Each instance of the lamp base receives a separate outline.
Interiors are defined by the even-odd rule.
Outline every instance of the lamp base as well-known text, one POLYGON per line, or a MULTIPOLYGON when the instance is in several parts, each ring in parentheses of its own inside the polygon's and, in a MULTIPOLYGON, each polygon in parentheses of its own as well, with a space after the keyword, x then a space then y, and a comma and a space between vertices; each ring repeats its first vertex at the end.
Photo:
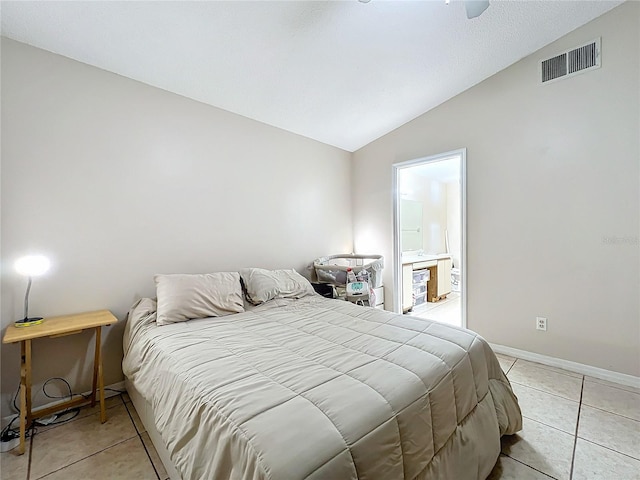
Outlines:
POLYGON ((43 317, 32 317, 30 318, 25 318, 14 322, 15 327, 26 327, 36 325, 43 323, 43 317))

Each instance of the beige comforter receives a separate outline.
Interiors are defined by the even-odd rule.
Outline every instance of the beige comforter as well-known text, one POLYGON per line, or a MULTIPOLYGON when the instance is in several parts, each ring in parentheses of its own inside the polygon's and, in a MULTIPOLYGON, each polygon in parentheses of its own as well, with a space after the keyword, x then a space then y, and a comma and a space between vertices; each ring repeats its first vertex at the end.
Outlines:
POLYGON ((425 320, 317 297, 308 297, 298 300, 276 300, 247 312, 218 318, 196 320, 165 326, 155 326, 155 301, 146 298, 136 304, 130 314, 125 335, 124 373, 153 408, 156 425, 175 465, 184 479, 294 480, 299 479, 433 479, 458 480, 487 478, 500 452, 500 435, 513 433, 521 428, 521 412, 508 382, 487 342, 473 332, 425 320))

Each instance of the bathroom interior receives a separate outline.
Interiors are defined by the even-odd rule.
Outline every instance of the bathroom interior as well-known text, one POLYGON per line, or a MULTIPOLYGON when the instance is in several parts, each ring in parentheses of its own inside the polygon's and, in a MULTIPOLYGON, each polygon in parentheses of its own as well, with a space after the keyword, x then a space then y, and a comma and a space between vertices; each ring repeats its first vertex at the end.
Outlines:
POLYGON ((462 327, 462 267, 461 156, 418 164, 399 170, 400 238, 402 261, 401 298, 403 313, 430 319, 462 327))

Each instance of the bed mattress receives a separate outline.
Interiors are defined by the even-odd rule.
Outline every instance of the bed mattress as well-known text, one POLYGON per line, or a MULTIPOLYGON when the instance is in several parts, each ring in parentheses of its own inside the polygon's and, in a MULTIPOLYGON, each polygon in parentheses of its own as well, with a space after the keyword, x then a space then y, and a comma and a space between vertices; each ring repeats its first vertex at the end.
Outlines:
POLYGON ((143 298, 130 312, 124 339, 124 373, 152 408, 155 424, 182 479, 484 479, 489 475, 500 451, 500 436, 520 431, 522 419, 516 398, 488 343, 472 331, 413 317, 314 296, 296 300, 279 298, 245 313, 160 326, 155 324, 155 301, 143 298))

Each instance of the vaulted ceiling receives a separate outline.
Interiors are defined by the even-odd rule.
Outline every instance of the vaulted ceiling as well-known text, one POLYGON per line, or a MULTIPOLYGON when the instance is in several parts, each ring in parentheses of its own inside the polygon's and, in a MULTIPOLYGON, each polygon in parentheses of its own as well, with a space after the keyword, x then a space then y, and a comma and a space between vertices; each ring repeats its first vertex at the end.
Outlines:
POLYGON ((504 1, 492 0, 489 8, 478 18, 468 20, 462 0, 394 1, 372 0, 368 3, 346 0, 342 1, 143 1, 139 2, 91 1, 3 1, 1 5, 2 35, 310 138, 351 151, 358 149, 622 3, 615 1, 504 1))

